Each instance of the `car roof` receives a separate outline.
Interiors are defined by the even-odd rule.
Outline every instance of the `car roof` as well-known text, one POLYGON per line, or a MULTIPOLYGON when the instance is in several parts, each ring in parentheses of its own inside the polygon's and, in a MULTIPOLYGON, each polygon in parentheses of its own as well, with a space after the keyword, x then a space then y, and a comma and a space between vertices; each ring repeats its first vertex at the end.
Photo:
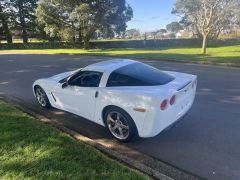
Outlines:
POLYGON ((101 62, 89 65, 87 67, 83 68, 84 70, 91 71, 107 72, 113 71, 121 67, 134 63, 138 62, 133 60, 127 59, 113 59, 111 60, 103 61, 101 62))

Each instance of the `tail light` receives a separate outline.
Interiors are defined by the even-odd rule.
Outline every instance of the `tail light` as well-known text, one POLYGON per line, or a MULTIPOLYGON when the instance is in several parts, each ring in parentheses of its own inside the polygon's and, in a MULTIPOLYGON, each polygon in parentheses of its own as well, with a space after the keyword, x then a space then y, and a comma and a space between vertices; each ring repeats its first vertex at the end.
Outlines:
POLYGON ((175 95, 171 97, 170 101, 170 105, 174 105, 174 104, 176 100, 176 96, 175 95))
POLYGON ((161 111, 162 110, 165 110, 167 107, 168 102, 165 98, 165 100, 163 100, 160 106, 161 111))

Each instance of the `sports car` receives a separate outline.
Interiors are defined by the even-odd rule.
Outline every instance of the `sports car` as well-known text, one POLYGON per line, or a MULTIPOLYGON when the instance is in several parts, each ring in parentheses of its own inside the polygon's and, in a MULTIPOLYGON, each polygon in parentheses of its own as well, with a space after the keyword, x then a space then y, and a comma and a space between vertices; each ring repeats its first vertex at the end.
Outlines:
POLYGON ((189 74, 170 71, 162 71, 153 67, 137 61, 125 59, 114 59, 93 64, 86 67, 72 71, 59 74, 48 78, 36 80, 33 85, 33 89, 34 95, 41 106, 45 108, 52 107, 69 112, 80 116, 106 127, 113 137, 122 142, 127 142, 136 137, 153 137, 157 135, 165 129, 183 117, 190 109, 194 101, 197 84, 197 76, 189 74))

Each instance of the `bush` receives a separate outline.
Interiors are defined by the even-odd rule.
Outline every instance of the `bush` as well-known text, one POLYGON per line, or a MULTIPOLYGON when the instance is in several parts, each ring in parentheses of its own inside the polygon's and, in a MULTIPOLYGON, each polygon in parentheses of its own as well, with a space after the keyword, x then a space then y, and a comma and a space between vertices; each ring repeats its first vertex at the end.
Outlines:
MULTIPOLYGON (((94 41, 90 42, 90 47, 93 48, 107 49, 112 48, 152 48, 173 47, 201 47, 201 40, 199 39, 166 39, 162 40, 137 40, 115 41, 94 41)), ((64 48, 62 49, 69 48, 83 48, 83 43, 79 43, 59 42, 38 42, 34 43, 30 43, 26 44, 21 43, 7 44, 2 44, 0 45, 0 49, 55 49, 64 48)), ((223 46, 230 45, 235 45, 240 44, 240 43, 239 39, 227 39, 225 40, 209 40, 208 45, 208 46, 213 47, 223 46)))
POLYGON ((3 44, 0 45, 0 49, 4 50, 11 49, 51 49, 68 48, 81 48, 84 46, 81 44, 76 44, 65 42, 36 42, 38 43, 32 42, 34 43, 29 43, 25 44, 23 43, 3 44))

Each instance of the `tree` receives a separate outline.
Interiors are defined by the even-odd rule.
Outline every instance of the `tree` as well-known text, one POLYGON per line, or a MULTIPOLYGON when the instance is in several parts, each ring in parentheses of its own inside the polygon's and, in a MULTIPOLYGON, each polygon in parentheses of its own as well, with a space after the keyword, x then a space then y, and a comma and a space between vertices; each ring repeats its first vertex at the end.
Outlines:
POLYGON ((177 33, 178 31, 182 30, 182 27, 179 22, 173 22, 169 24, 166 26, 166 28, 167 30, 173 33, 177 33))
POLYGON ((95 21, 96 18, 94 13, 93 9, 91 9, 90 5, 86 3, 84 3, 79 6, 75 8, 71 15, 71 18, 76 21, 75 22, 79 24, 79 29, 83 38, 84 44, 85 49, 89 49, 89 43, 90 39, 93 35, 96 30, 95 25, 96 25, 94 21, 95 21))
POLYGON ((74 9, 77 4, 78 3, 71 0, 62 1, 60 0, 42 0, 38 5, 36 12, 37 22, 39 26, 43 26, 46 33, 46 34, 50 36, 50 38, 56 39, 59 38, 62 40, 67 41, 75 41, 75 34, 73 34, 73 31, 69 31, 69 29, 73 29, 73 21, 70 20, 70 15, 71 13, 74 9), (67 32, 67 36, 64 36, 66 32, 67 32))
POLYGON ((214 37, 218 36, 220 32, 224 29, 230 24, 231 24, 233 19, 234 19, 235 14, 233 13, 235 9, 239 8, 238 2, 237 1, 239 0, 177 0, 175 6, 175 7, 172 12, 173 13, 178 15, 182 17, 182 21, 186 23, 185 24, 189 26, 193 26, 202 37, 202 54, 206 54, 207 43, 207 39, 210 37, 214 37))
POLYGON ((36 15, 37 15, 37 22, 45 26, 46 33, 53 37, 58 37, 62 38, 60 32, 66 31, 66 29, 72 30, 71 31, 73 39, 75 38, 76 34, 80 37, 82 37, 84 42, 84 46, 87 50, 89 47, 89 42, 91 38, 96 37, 96 31, 99 37, 101 35, 105 36, 107 35, 112 36, 115 34, 123 34, 126 29, 126 22, 132 19, 133 13, 131 7, 123 0, 68 0, 64 1, 60 0, 42 0, 39 4, 36 15))
MULTIPOLYGON (((235 25, 239 27, 240 27, 240 8, 236 8, 234 12, 236 16, 236 20, 235 25)), ((240 0, 238 0, 237 5, 237 7, 240 7, 240 0)))
POLYGON ((141 35, 140 31, 137 29, 128 29, 125 34, 125 36, 132 39, 133 38, 139 38, 141 35))
POLYGON ((160 29, 156 31, 156 34, 157 38, 165 38, 165 36, 167 32, 167 30, 165 29, 160 29))
POLYGON ((8 8, 7 9, 8 3, 5 1, 1 2, 0 0, 0 19, 2 26, 2 32, 4 36, 5 36, 8 43, 12 43, 12 36, 9 26, 9 18, 10 12, 8 8))
POLYGON ((34 31, 35 25, 35 12, 37 5, 37 1, 39 0, 10 0, 10 7, 14 13, 12 17, 12 21, 13 21, 15 25, 15 29, 17 29, 21 30, 22 34, 22 38, 24 43, 28 43, 28 35, 29 33, 34 31))
POLYGON ((158 32, 162 34, 167 33, 167 30, 165 29, 161 29, 156 32, 158 32))

